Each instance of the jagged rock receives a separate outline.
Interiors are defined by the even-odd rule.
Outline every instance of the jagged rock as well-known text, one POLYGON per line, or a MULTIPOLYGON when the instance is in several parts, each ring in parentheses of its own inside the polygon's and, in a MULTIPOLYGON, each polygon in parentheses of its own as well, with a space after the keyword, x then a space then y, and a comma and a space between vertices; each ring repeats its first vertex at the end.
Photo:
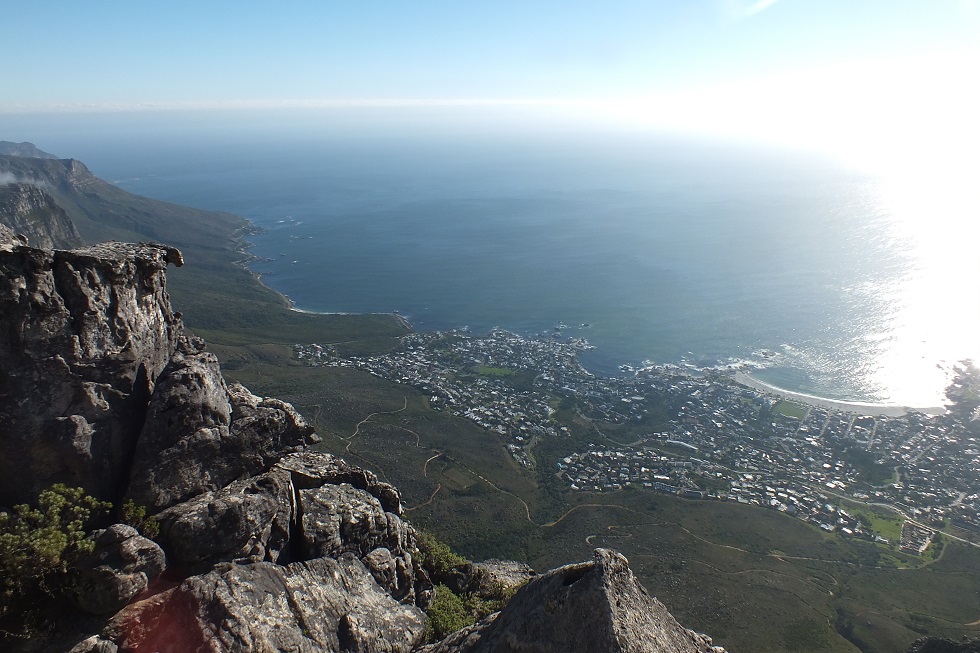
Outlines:
POLYGON ((414 584, 413 561, 410 551, 415 548, 414 531, 394 513, 386 512, 379 501, 365 491, 345 483, 340 485, 324 485, 318 488, 298 491, 301 532, 301 548, 304 558, 337 557, 345 553, 351 553, 364 560, 379 582, 398 600, 414 600, 414 584))
POLYGON ((415 601, 416 575, 412 565, 413 559, 407 551, 395 557, 390 550, 382 546, 369 553, 361 559, 378 584, 387 591, 395 598, 404 602, 415 601))
POLYGON ((412 536, 409 528, 398 516, 385 511, 378 500, 366 492, 345 483, 340 485, 325 485, 319 488, 299 491, 300 512, 302 525, 304 554, 309 558, 328 556, 335 557, 343 553, 352 552, 362 556, 380 546, 393 550, 403 551, 412 536))
POLYGON ((114 643, 104 639, 96 635, 94 635, 80 642, 70 649, 69 653, 118 653, 118 646, 114 643))
POLYGON ((261 651, 336 652, 408 652, 419 643, 424 632, 425 616, 417 607, 397 603, 377 585, 362 563, 350 555, 338 559, 319 559, 282 566, 264 562, 245 565, 226 564, 205 575, 190 577, 174 590, 132 605, 116 616, 101 635, 105 640, 116 642, 122 650, 155 651, 162 653, 180 653, 203 650, 233 653, 261 651))
POLYGON ((467 562, 456 566, 436 576, 435 581, 444 584, 456 594, 473 594, 485 598, 498 598, 503 589, 519 587, 536 575, 529 565, 513 561, 488 560, 480 563, 467 562))
POLYGON ((166 547, 174 563, 193 571, 201 571, 218 562, 229 561, 277 561, 290 536, 290 523, 294 513, 292 484, 288 472, 275 469, 267 473, 238 481, 216 492, 209 492, 167 509, 156 515, 160 525, 160 540, 166 547))
POLYGON ((29 183, 11 183, 6 185, 0 184, 0 222, 16 233, 25 236, 28 245, 33 247, 66 249, 80 247, 83 242, 74 224, 67 214, 43 188, 29 183))
POLYGON ((226 386, 216 358, 204 350, 203 342, 184 340, 160 378, 150 401, 145 424, 136 447, 127 497, 155 512, 209 491, 215 491, 238 478, 263 472, 276 462, 285 451, 303 445, 312 430, 292 407, 284 402, 256 397, 240 385, 226 386))
POLYGON ((94 550, 73 562, 69 570, 67 583, 68 595, 76 606, 85 611, 95 614, 110 614, 121 609, 135 597, 147 589, 148 585, 162 573, 166 565, 166 559, 163 551, 156 543, 140 535, 132 526, 116 524, 106 529, 96 530, 88 536, 95 544, 94 550))
POLYGON ((344 483, 348 484, 355 488, 366 491, 378 500, 385 511, 401 516, 401 499, 397 490, 389 484, 379 481, 375 474, 362 468, 351 465, 342 459, 327 453, 309 452, 285 456, 277 466, 291 472, 296 489, 307 489, 316 488, 326 484, 338 485, 344 483))
POLYGON ((980 639, 976 639, 962 642, 957 642, 948 639, 928 638, 916 640, 905 653, 980 653, 980 639))
POLYGON ((161 245, 106 244, 72 251, 47 251, 22 246, 0 247, 0 449, 0 505, 33 501, 41 489, 58 482, 80 487, 100 498, 115 499, 128 477, 128 466, 144 417, 146 404, 157 378, 173 354, 182 326, 178 315, 171 310, 163 271, 169 262, 181 263, 179 252, 161 245))
POLYGON ((14 247, 27 245, 27 238, 24 236, 18 236, 14 231, 0 221, 0 248, 3 248, 7 251, 12 251, 14 247))
POLYGON ((473 626, 455 633, 438 643, 421 649, 425 653, 498 653, 533 651, 540 653, 578 651, 641 653, 723 653, 723 649, 712 646, 710 638, 681 627, 661 603, 648 595, 632 574, 625 557, 610 550, 597 549, 593 562, 566 566, 539 576, 531 581, 514 596, 503 611, 473 626))
POLYGON ((480 571, 486 583, 506 588, 512 588, 521 586, 537 575, 536 573, 528 564, 515 561, 506 561, 491 559, 474 564, 476 568, 480 571))

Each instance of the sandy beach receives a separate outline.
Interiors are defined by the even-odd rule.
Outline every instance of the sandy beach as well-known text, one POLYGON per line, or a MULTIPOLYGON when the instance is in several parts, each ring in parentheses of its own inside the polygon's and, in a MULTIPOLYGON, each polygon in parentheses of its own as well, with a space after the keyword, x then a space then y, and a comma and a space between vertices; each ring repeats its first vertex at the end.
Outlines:
POLYGON ((933 415, 942 415, 945 411, 945 407, 906 407, 897 405, 846 401, 830 399, 791 391, 776 387, 761 381, 744 372, 736 372, 735 381, 743 385, 771 395, 812 406, 867 416, 883 416, 898 417, 913 411, 933 415))

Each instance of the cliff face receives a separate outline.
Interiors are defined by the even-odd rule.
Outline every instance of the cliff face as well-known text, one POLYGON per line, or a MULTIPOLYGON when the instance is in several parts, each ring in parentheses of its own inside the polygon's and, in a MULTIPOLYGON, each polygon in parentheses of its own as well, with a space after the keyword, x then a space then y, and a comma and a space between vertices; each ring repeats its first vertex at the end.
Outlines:
POLYGON ((31 246, 41 248, 57 248, 64 249, 82 246, 82 240, 73 223, 65 211, 41 188, 32 184, 16 183, 0 184, 0 221, 15 233, 25 236, 31 246))
MULTIPOLYGON (((162 246, 113 243, 58 253, 32 248, 0 228, 0 505, 30 500, 55 481, 79 486, 118 505, 126 497, 148 508, 160 525, 153 542, 124 524, 112 524, 89 535, 95 549, 72 563, 59 590, 84 618, 61 612, 50 640, 8 643, 30 650, 114 653, 118 651, 411 651, 421 648, 433 586, 420 560, 415 531, 402 518, 399 492, 370 472, 308 447, 318 440, 301 416, 282 401, 255 396, 242 386, 227 384, 203 343, 183 336, 180 317, 170 306, 164 273, 167 263, 181 264, 180 252, 162 246)), ((504 611, 425 650, 435 652, 596 650, 659 653, 716 653, 708 638, 685 630, 637 584, 622 555, 598 550, 594 562, 563 568, 530 580, 504 611)))
POLYGON ((126 472, 156 379, 173 357, 182 328, 168 301, 163 271, 168 262, 181 263, 178 251, 162 247, 112 243, 71 251, 49 251, 9 243, 0 247, 0 422, 4 431, 0 435, 0 503, 8 505, 33 499, 40 489, 58 481, 81 487, 99 498, 115 498, 128 477, 126 472))

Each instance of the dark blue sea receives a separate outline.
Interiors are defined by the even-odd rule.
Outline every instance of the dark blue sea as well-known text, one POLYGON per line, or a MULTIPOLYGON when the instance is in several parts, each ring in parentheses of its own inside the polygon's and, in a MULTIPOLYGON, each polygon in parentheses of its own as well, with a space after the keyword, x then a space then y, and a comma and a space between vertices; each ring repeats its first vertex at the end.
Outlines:
MULTIPOLYGON (((620 364, 675 363, 703 367, 745 364, 762 380, 792 390, 833 398, 936 406, 954 363, 978 350, 954 320, 956 294, 967 290, 959 276, 975 274, 975 262, 953 270, 947 236, 932 248, 936 215, 916 215, 906 188, 813 154, 652 134, 554 132, 550 133, 400 133, 395 125, 382 136, 334 130, 319 134, 256 132, 130 133, 124 138, 69 136, 33 139, 40 147, 86 161, 95 173, 132 192, 192 206, 241 214, 263 230, 253 238, 254 271, 303 310, 330 312, 399 312, 422 330, 467 326, 478 332, 497 326, 527 334, 550 332, 559 324, 566 335, 586 338, 597 347, 582 358, 593 371, 616 374, 620 364)), ((963 320, 976 322, 975 308, 959 308, 963 320)))

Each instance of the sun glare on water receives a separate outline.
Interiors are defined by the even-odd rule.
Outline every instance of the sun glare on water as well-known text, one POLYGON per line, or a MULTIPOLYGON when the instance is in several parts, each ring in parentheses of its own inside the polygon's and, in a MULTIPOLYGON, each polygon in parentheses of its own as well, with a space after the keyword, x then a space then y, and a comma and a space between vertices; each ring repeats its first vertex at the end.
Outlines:
POLYGON ((935 396, 934 406, 941 402, 943 389, 948 383, 955 364, 965 359, 980 361, 980 304, 977 300, 980 277, 979 236, 980 196, 975 185, 963 176, 955 160, 937 161, 931 170, 920 170, 913 176, 894 175, 883 177, 879 183, 879 202, 897 246, 902 248, 909 262, 892 289, 893 304, 887 324, 887 337, 880 349, 876 382, 890 394, 889 399, 896 403, 914 405, 935 396))
POLYGON ((890 252, 896 252, 904 265, 856 292, 873 293, 883 315, 866 335, 866 353, 861 372, 869 392, 885 402, 918 407, 940 406, 957 362, 967 359, 980 361, 980 246, 980 100, 980 89, 970 81, 980 67, 980 49, 828 66, 732 84, 698 88, 609 102, 595 107, 606 118, 624 124, 735 138, 742 141, 815 150, 872 179, 873 212, 890 252))

